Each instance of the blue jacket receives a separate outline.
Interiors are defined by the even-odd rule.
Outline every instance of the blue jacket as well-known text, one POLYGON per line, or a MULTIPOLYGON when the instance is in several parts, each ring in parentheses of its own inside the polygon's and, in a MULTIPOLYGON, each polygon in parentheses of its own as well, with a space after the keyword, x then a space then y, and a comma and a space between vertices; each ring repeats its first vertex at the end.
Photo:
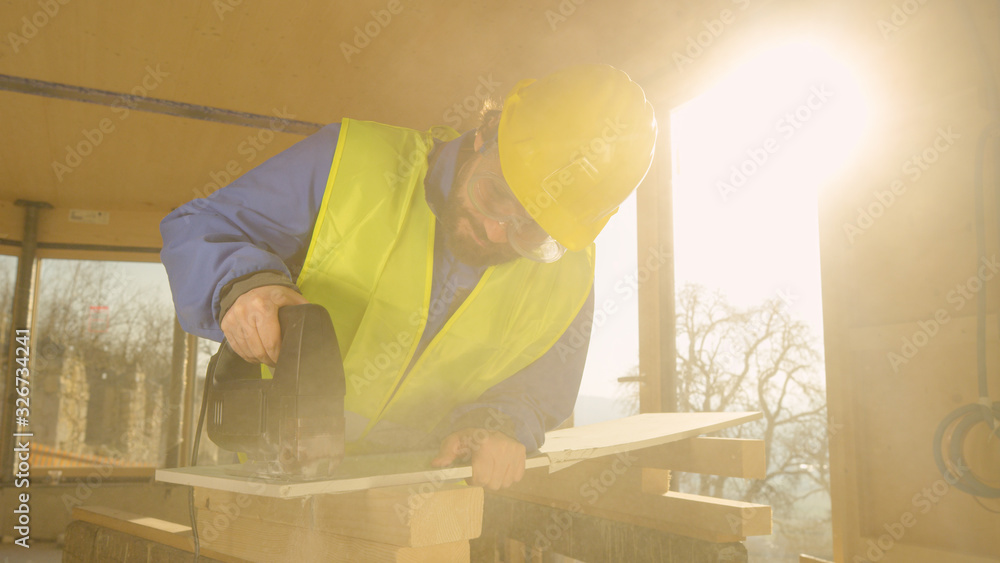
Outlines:
MULTIPOLYGON (((328 177, 340 130, 339 124, 331 124, 272 158, 207 197, 191 201, 170 213, 160 224, 164 244, 160 257, 167 271, 176 310, 183 329, 193 334, 220 342, 224 336, 219 326, 222 289, 230 289, 233 283, 264 271, 290 285, 301 269, 328 177)), ((533 364, 485 392, 478 401, 454 409, 442 433, 473 425, 490 418, 490 409, 497 409, 510 420, 504 431, 520 440, 530 453, 542 444, 544 433, 572 415, 584 367, 592 321, 593 289, 586 303, 561 340, 533 364)), ((454 259, 439 237, 436 241, 431 300, 450 304, 458 295, 461 300, 476 284, 485 268, 473 268, 454 259)), ((450 191, 459 154, 471 142, 471 132, 441 146, 441 154, 425 180, 428 204, 436 214, 435 201, 443 201, 450 191)), ((439 314, 430 317, 421 340, 421 350, 440 329, 453 307, 438 307, 439 314)))

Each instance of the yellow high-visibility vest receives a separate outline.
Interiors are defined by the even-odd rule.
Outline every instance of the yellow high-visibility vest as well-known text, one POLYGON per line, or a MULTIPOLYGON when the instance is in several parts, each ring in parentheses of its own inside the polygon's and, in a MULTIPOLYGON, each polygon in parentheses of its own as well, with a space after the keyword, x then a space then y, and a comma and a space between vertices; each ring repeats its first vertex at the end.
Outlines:
POLYGON ((593 282, 594 248, 568 253, 556 263, 543 264, 521 258, 488 268, 474 288, 407 372, 429 316, 436 218, 425 201, 424 181, 434 137, 449 141, 459 134, 443 127, 424 132, 367 122, 344 119, 308 253, 296 283, 310 302, 321 304, 331 313, 347 375, 346 411, 364 422, 364 431, 347 439, 362 439, 381 422, 429 432, 458 405, 476 400, 483 392, 541 357, 564 333, 585 302, 593 282))

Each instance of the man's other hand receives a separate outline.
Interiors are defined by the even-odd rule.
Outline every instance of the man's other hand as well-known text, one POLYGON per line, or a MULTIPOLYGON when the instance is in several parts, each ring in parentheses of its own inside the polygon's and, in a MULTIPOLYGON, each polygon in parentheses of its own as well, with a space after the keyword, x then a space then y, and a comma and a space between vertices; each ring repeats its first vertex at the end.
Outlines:
POLYGON ((255 288, 238 297, 225 315, 220 324, 229 344, 235 352, 248 362, 264 363, 275 367, 280 350, 281 335, 278 317, 278 308, 288 305, 305 304, 309 302, 298 292, 285 286, 270 285, 255 288))
POLYGON ((470 458, 473 472, 471 484, 478 486, 485 486, 495 490, 508 487, 522 478, 525 470, 526 450, 524 445, 500 432, 471 428, 466 428, 449 435, 442 442, 438 456, 430 463, 434 467, 446 467, 459 458, 466 460, 470 458))

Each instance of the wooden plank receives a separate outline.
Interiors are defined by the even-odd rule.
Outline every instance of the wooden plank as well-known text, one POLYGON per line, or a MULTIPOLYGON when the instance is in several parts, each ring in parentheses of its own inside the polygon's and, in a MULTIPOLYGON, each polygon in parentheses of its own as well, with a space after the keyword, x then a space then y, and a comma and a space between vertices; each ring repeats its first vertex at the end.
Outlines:
MULTIPOLYGON (((148 539, 136 536, 81 520, 73 520, 65 527, 65 543, 62 550, 62 562, 67 563, 83 563, 111 561, 137 561, 163 563, 192 563, 192 553, 148 539)), ((201 552, 198 558, 198 563, 224 563, 235 560, 245 562, 225 555, 225 561, 208 556, 201 552)))
POLYGON ((195 487, 195 506, 237 518, 250 518, 407 547, 418 547, 471 539, 480 536, 482 524, 483 489, 459 484, 442 485, 420 489, 413 486, 382 488, 336 495, 320 495, 302 498, 278 499, 195 487))
POLYGON ((605 459, 583 461, 558 473, 549 475, 539 472, 527 472, 521 482, 497 494, 546 505, 553 503, 568 510, 645 526, 682 535, 718 542, 739 541, 750 535, 768 535, 771 531, 771 511, 769 506, 673 492, 659 495, 645 493, 638 457, 630 453, 622 453, 613 462, 605 459))
POLYGON ((765 443, 761 440, 736 439, 713 437, 698 437, 687 440, 665 444, 636 452, 640 466, 668 469, 679 471, 745 478, 763 479, 766 475, 765 443))
MULTIPOLYGON (((142 516, 121 510, 100 506, 76 506, 72 512, 73 519, 86 522, 189 552, 193 553, 194 549, 190 526, 183 525, 154 518, 142 516)), ((203 543, 200 553, 205 556, 232 563, 243 563, 244 560, 206 548, 203 543)))
MULTIPOLYGON (((246 477, 246 469, 236 465, 207 466, 156 470, 156 480, 165 482, 280 498, 291 498, 319 494, 340 493, 389 486, 443 482, 471 477, 471 466, 462 465, 441 469, 430 468, 429 461, 436 453, 418 452, 411 454, 394 454, 376 457, 396 460, 369 464, 361 456, 346 459, 342 467, 353 465, 360 468, 357 473, 346 472, 342 478, 313 481, 286 481, 246 477), (367 471, 368 466, 379 468, 380 474, 375 475, 367 471)), ((586 426, 563 429, 547 433, 546 442, 537 456, 528 458, 526 468, 550 466, 550 472, 583 460, 620 453, 685 439, 758 419, 762 413, 726 413, 648 413, 586 426)))
POLYGON ((342 563, 354 563, 361 561, 374 563, 459 562, 468 562, 470 558, 469 540, 465 540, 430 546, 416 547, 404 547, 344 536, 251 518, 232 518, 225 514, 207 510, 198 509, 199 529, 204 521, 208 525, 202 532, 202 543, 215 550, 252 561, 269 563, 279 561, 320 561, 342 563))
MULTIPOLYGON (((907 538, 902 541, 892 544, 891 548, 883 551, 883 555, 877 559, 882 563, 938 563, 942 562, 953 563, 997 563, 997 558, 984 554, 977 554, 904 543, 907 538)), ((855 552, 859 558, 867 558, 867 552, 879 538, 861 535, 855 542, 855 552)), ((873 550, 873 556, 879 553, 873 550)), ((868 560, 874 561, 875 557, 868 560)))
POLYGON ((670 491, 671 475, 670 470, 642 467, 641 470, 641 492, 648 494, 662 494, 670 491))
POLYGON ((449 485, 426 482, 422 487, 377 488, 366 491, 363 504, 358 504, 356 510, 345 510, 340 495, 315 497, 317 526, 335 527, 358 537, 367 537, 391 544, 389 530, 406 530, 405 537, 400 533, 400 540, 411 546, 433 545, 477 538, 482 532, 483 488, 467 486, 463 483, 449 485), (364 522, 357 518, 358 514, 364 514, 364 522))
MULTIPOLYGON (((661 134, 657 140, 652 168, 637 189, 636 197, 637 207, 637 263, 645 272, 645 280, 639 282, 637 292, 639 328, 639 365, 642 382, 639 388, 640 399, 639 412, 643 413, 676 411, 677 405, 674 265, 672 174, 672 151, 670 135, 661 134), (651 256, 657 257, 649 263, 651 256)), ((660 131, 669 131, 672 105, 655 103, 660 131)))
POLYGON ((33 473, 37 472, 40 477, 54 480, 56 475, 62 480, 73 479, 83 479, 96 474, 105 479, 139 479, 146 480, 152 478, 155 474, 155 467, 127 467, 92 465, 88 466, 72 466, 60 467, 56 466, 42 467, 32 467, 33 473))
POLYGON ((492 561, 497 537, 510 538, 523 542, 531 551, 533 559, 539 552, 542 560, 551 560, 550 554, 556 553, 584 561, 643 562, 661 561, 683 563, 715 561, 735 563, 747 562, 746 548, 739 542, 709 542, 651 528, 643 523, 626 523, 551 506, 522 501, 487 491, 484 518, 484 537, 471 542, 478 557, 475 561, 492 561))
POLYGON ((526 547, 524 543, 514 539, 508 538, 505 545, 506 559, 507 563, 526 563, 525 553, 526 547))
POLYGON ((758 412, 724 412, 714 413, 705 412, 701 413, 646 413, 620 419, 550 432, 546 436, 546 442, 540 450, 548 457, 552 466, 564 462, 592 458, 640 449, 693 437, 759 419, 763 415, 758 412))
POLYGON ((709 530, 721 533, 732 533, 743 536, 770 535, 772 530, 771 513, 771 506, 677 492, 671 492, 655 498, 662 499, 661 503, 664 509, 670 513, 669 519, 681 517, 685 521, 709 530))

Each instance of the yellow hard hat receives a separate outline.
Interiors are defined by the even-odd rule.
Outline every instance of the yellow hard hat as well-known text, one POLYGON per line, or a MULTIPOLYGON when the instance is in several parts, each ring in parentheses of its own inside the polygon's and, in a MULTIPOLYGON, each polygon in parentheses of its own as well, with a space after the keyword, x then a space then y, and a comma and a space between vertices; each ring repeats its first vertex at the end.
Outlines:
POLYGON ((618 207, 640 183, 650 167, 657 131, 654 111, 641 88, 623 72, 607 65, 580 65, 558 71, 539 80, 521 80, 506 97, 500 119, 497 139, 502 172, 513 193, 532 217, 551 237, 570 250, 581 250, 591 244, 618 207))

